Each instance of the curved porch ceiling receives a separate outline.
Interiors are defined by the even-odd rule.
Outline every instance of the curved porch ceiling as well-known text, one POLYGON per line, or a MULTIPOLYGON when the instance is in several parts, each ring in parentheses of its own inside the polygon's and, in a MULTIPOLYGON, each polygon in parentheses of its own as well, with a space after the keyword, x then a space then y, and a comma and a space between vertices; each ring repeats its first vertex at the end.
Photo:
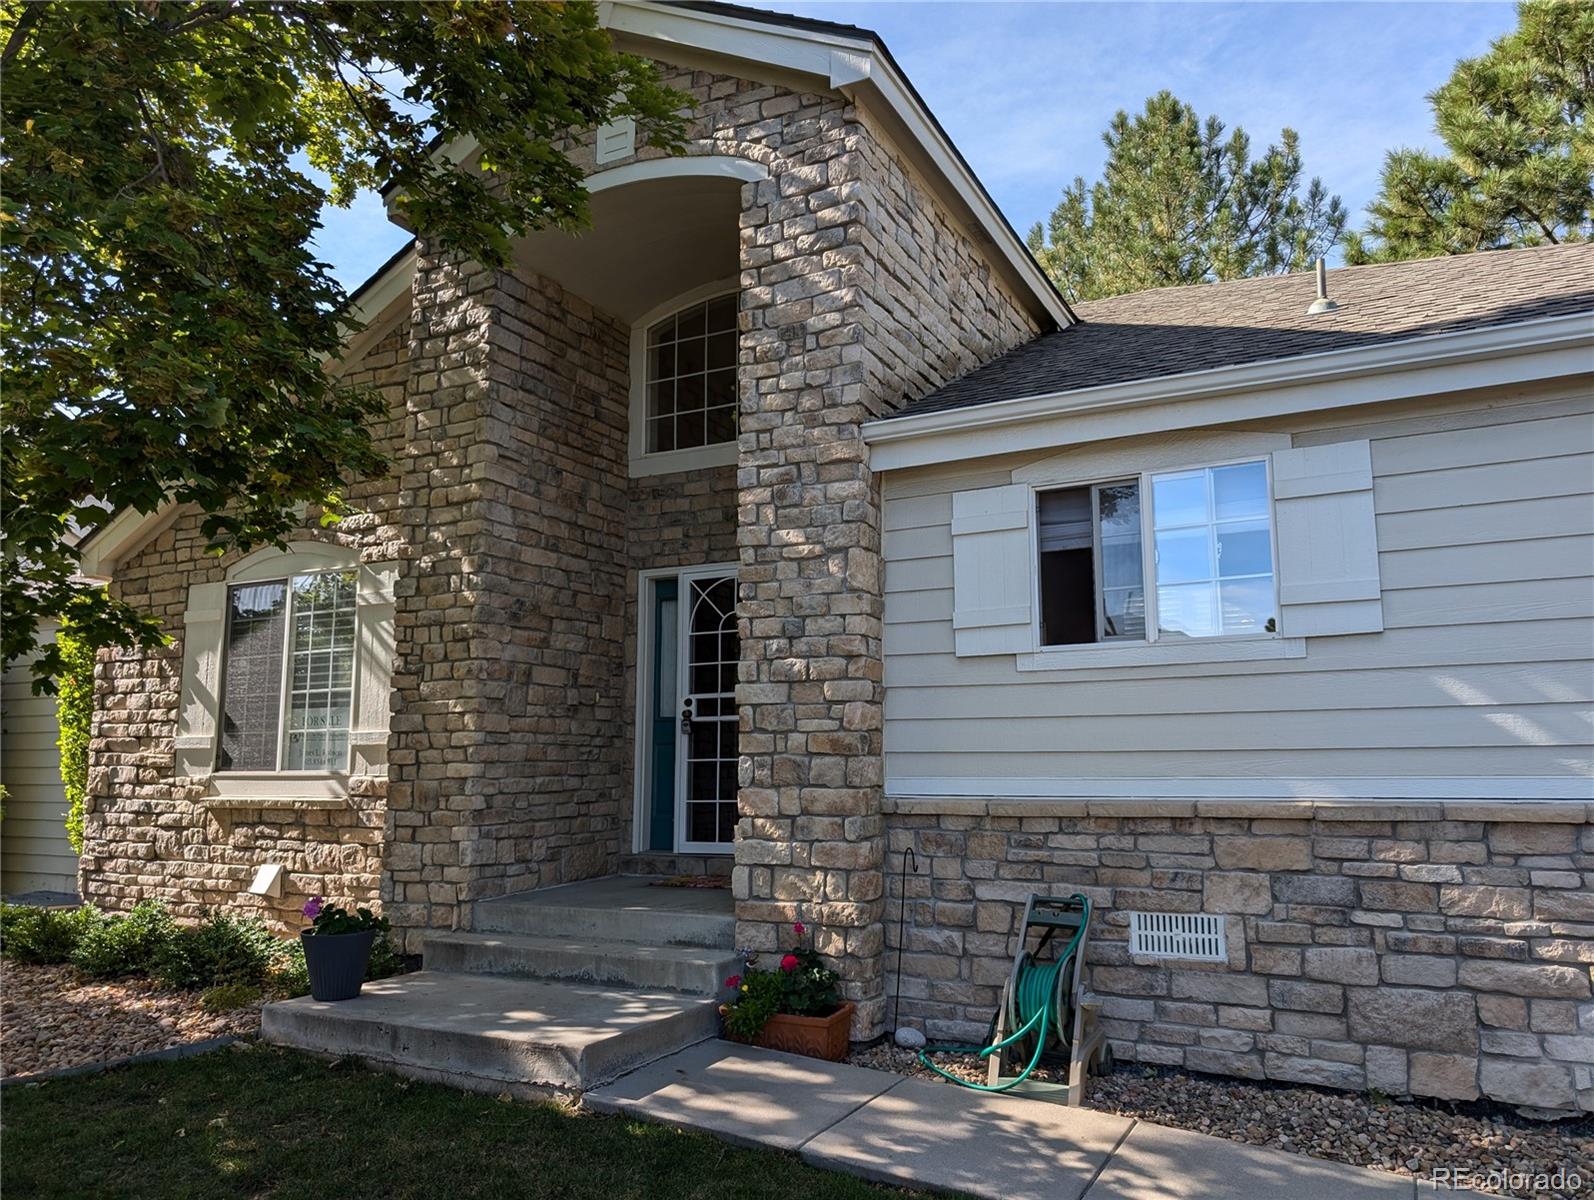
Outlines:
POLYGON ((520 241, 516 250, 517 264, 525 271, 544 275, 627 325, 681 293, 739 274, 739 223, 742 183, 765 176, 761 166, 740 160, 679 158, 636 163, 591 177, 590 227, 577 234, 543 230, 520 241))

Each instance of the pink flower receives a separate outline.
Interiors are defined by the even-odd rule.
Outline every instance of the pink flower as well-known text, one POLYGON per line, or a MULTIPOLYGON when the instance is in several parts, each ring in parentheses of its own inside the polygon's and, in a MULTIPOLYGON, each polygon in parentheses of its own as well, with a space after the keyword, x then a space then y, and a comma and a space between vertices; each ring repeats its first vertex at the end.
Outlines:
POLYGON ((800 921, 794 923, 793 927, 794 933, 800 936, 806 932, 805 926, 800 921))
POLYGON ((799 965, 799 960, 795 954, 787 954, 781 959, 780 966, 783 971, 789 973, 797 969, 799 965))
POLYGON ((739 986, 741 982, 741 975, 737 974, 733 974, 724 981, 724 986, 730 988, 735 988, 739 986))
POLYGON ((310 898, 303 907, 302 911, 304 916, 312 921, 318 917, 323 907, 323 898, 318 895, 310 898))

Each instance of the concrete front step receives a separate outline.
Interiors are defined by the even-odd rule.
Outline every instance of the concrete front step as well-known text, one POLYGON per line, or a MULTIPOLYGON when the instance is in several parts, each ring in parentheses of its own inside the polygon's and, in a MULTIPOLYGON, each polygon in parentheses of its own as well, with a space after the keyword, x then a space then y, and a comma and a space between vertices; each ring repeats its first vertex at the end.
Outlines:
POLYGON ((657 887, 645 879, 615 876, 511 895, 475 903, 472 918, 473 932, 665 946, 691 946, 730 949, 735 945, 734 907, 730 892, 721 890, 657 887))
POLYGON ((426 970, 554 980, 573 980, 629 988, 661 990, 712 997, 724 991, 723 980, 741 969, 741 960, 733 951, 710 947, 657 945, 578 938, 489 933, 446 932, 428 935, 422 952, 426 970))
POLYGON ((549 1088, 585 1090, 651 1061, 717 1034, 719 1021, 715 1000, 660 991, 626 990, 564 981, 552 982, 425 971, 366 984, 360 998, 325 1004, 307 997, 269 1004, 262 1011, 262 1038, 268 1042, 320 1054, 356 1057, 378 1067, 475 1090, 523 1092, 549 1088))

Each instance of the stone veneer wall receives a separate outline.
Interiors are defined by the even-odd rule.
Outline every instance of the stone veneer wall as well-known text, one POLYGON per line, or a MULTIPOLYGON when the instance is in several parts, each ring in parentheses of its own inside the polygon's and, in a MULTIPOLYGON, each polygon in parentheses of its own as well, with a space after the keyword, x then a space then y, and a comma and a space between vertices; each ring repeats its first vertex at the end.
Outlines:
POLYGON ((471 901, 612 871, 620 851, 625 757, 623 668, 626 550, 628 329, 551 281, 460 266, 422 247, 414 288, 407 444, 400 494, 416 556, 398 583, 394 634, 401 651, 390 747, 389 856, 382 897, 408 948, 417 950, 425 929, 466 924, 471 901))
POLYGON ((858 1003, 852 1034, 870 1038, 883 1022, 882 577, 879 492, 859 424, 1034 335, 1035 327, 997 281, 982 254, 854 107, 841 98, 770 94, 737 97, 728 143, 757 141, 772 178, 755 185, 742 217, 740 522, 743 661, 741 818, 735 878, 739 943, 765 950, 784 943, 797 917, 814 928, 815 947, 839 969, 844 996, 858 1003))
MULTIPOLYGON (((382 867, 386 777, 353 777, 347 806, 333 809, 209 807, 202 803, 205 781, 174 776, 174 749, 182 671, 184 614, 191 585, 220 581, 240 556, 208 557, 198 514, 185 513, 117 569, 112 594, 161 617, 174 642, 151 652, 104 651, 97 667, 84 847, 79 863, 79 889, 84 900, 109 910, 125 910, 144 898, 160 899, 179 915, 196 918, 207 908, 232 907, 255 911, 279 930, 297 930, 303 923, 298 910, 312 893, 369 904, 377 899, 382 867), (256 868, 267 861, 285 864, 284 892, 277 900, 243 893, 256 868)), ((365 510, 328 531, 310 527, 299 536, 358 547, 362 561, 381 562, 399 558, 405 533, 399 523, 397 481, 392 478, 355 483, 348 491, 352 504, 365 510)), ((398 454, 404 429, 403 386, 408 373, 408 327, 404 324, 379 339, 344 376, 349 382, 379 388, 390 401, 392 416, 372 431, 388 455, 398 454)))
POLYGON ((1096 905, 1086 986, 1102 1000, 1101 1015, 1117 1058, 1221 1074, 1462 1100, 1479 1098, 1541 1108, 1594 1110, 1594 810, 1583 804, 1391 804, 903 801, 889 817, 892 903, 888 929, 894 950, 900 867, 907 848, 918 856, 919 873, 907 876, 907 924, 902 962, 902 1020, 938 1039, 981 1040, 1011 966, 1018 917, 1030 892, 1086 893, 1096 905), (1126 910, 1227 914, 1228 964, 1136 961, 1128 955, 1126 910))

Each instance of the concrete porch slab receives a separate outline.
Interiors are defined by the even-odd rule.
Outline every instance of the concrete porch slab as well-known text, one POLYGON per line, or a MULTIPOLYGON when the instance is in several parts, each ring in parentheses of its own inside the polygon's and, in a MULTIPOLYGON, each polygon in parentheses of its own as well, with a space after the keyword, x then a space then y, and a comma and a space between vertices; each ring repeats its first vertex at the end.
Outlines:
POLYGON ((656 991, 634 991, 584 984, 423 971, 367 984, 358 999, 325 1004, 306 997, 266 1005, 262 1012, 262 1036, 265 1041, 327 1055, 355 1057, 380 1067, 436 1079, 475 1090, 502 1090, 507 1085, 533 1085, 576 1090, 588 1088, 717 1033, 720 1020, 714 1000, 656 991))
POLYGON ((659 945, 575 938, 532 937, 527 935, 442 932, 426 937, 422 954, 427 970, 544 979, 568 979, 618 987, 712 996, 724 993, 723 979, 742 970, 741 960, 734 951, 704 947, 659 945))
POLYGON ((906 1079, 814 1138, 800 1152, 805 1161, 885 1183, 957 1191, 998 1200, 1080 1200, 1134 1123, 1129 1119, 1094 1111, 965 1090, 939 1083, 906 1079))
POLYGON ((481 903, 488 904, 512 903, 539 906, 617 909, 644 911, 734 915, 734 901, 729 888, 691 888, 658 886, 658 880, 650 877, 616 875, 585 880, 511 895, 481 903))
POLYGON ((1286 1197, 1290 1200, 1410 1200, 1416 1193, 1416 1182, 1409 1177, 1258 1147, 1185 1130, 1138 1122, 1086 1195, 1086 1200, 1211 1200, 1215 1197, 1286 1197))
POLYGON ((902 1082, 901 1076, 735 1044, 714 1038, 643 1067, 610 1084, 586 1093, 582 1103, 600 1112, 617 1113, 679 1127, 706 1131, 740 1144, 795 1150, 860 1107, 902 1082))
POLYGON ((471 923, 474 932, 589 939, 665 945, 692 945, 728 949, 734 946, 735 930, 734 901, 729 889, 662 888, 646 877, 612 876, 479 901, 474 906, 471 923))

